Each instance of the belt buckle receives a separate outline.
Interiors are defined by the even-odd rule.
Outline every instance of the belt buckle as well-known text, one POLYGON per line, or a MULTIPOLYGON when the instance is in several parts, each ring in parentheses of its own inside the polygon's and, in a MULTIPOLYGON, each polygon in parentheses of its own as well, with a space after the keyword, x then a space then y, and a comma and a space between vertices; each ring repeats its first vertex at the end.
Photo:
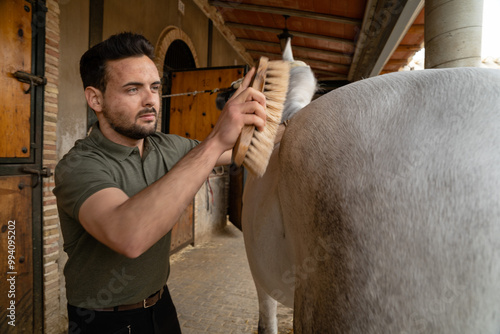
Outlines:
POLYGON ((149 305, 148 306, 147 299, 144 299, 143 302, 143 308, 146 309, 155 305, 156 303, 156 302, 149 305))

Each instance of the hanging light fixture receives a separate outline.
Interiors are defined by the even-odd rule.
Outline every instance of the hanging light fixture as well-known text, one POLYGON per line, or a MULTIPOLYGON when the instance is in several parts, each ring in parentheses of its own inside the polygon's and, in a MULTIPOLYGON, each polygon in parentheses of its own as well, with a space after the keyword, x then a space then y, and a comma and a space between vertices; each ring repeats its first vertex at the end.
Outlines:
POLYGON ((285 26, 282 33, 276 36, 279 38, 281 50, 282 51, 285 49, 288 38, 292 39, 293 37, 294 36, 290 33, 289 32, 287 26, 287 20, 289 17, 289 15, 283 15, 285 19, 285 26))

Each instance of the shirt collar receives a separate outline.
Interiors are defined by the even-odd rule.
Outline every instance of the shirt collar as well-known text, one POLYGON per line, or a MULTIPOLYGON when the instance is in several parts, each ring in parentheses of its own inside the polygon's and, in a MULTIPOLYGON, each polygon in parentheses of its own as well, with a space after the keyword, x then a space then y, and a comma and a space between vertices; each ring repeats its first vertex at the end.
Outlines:
MULTIPOLYGON (((118 144, 108 139, 104 136, 100 130, 98 121, 92 126, 92 130, 89 135, 89 136, 96 146, 100 147, 106 151, 114 156, 117 160, 122 161, 129 157, 133 152, 137 152, 138 155, 140 150, 136 147, 131 147, 118 144)), ((149 143, 149 138, 145 138, 145 147, 152 147, 149 143), (146 145, 146 140, 148 142, 146 145)))
POLYGON ((142 157, 143 162, 151 151, 155 150, 154 144, 153 146, 152 144, 152 140, 150 136, 149 136, 144 139, 144 145, 142 157))

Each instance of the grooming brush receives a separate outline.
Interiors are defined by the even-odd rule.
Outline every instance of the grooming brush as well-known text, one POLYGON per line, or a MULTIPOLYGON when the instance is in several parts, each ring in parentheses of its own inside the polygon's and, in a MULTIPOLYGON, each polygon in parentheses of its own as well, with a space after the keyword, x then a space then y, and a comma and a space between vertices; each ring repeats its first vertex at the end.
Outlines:
POLYGON ((244 127, 233 149, 233 160, 236 165, 241 166, 242 164, 252 173, 260 177, 265 173, 268 163, 274 147, 274 142, 281 119, 287 92, 289 79, 290 63, 286 61, 271 61, 266 57, 260 57, 259 64, 256 73, 253 79, 252 87, 262 92, 266 99, 266 123, 263 131, 259 131, 253 126, 248 125, 244 127))

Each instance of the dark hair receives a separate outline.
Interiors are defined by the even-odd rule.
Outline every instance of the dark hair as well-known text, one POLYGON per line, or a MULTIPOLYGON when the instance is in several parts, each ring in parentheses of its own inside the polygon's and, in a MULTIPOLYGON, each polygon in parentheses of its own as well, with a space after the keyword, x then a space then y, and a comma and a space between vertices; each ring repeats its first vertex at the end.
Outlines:
POLYGON ((89 86, 95 87, 104 93, 105 92, 107 80, 106 75, 106 66, 108 61, 113 60, 117 60, 132 57, 147 56, 154 61, 154 47, 144 36, 128 32, 124 32, 110 37, 106 40, 97 44, 84 53, 80 60, 80 74, 85 88, 89 86))

